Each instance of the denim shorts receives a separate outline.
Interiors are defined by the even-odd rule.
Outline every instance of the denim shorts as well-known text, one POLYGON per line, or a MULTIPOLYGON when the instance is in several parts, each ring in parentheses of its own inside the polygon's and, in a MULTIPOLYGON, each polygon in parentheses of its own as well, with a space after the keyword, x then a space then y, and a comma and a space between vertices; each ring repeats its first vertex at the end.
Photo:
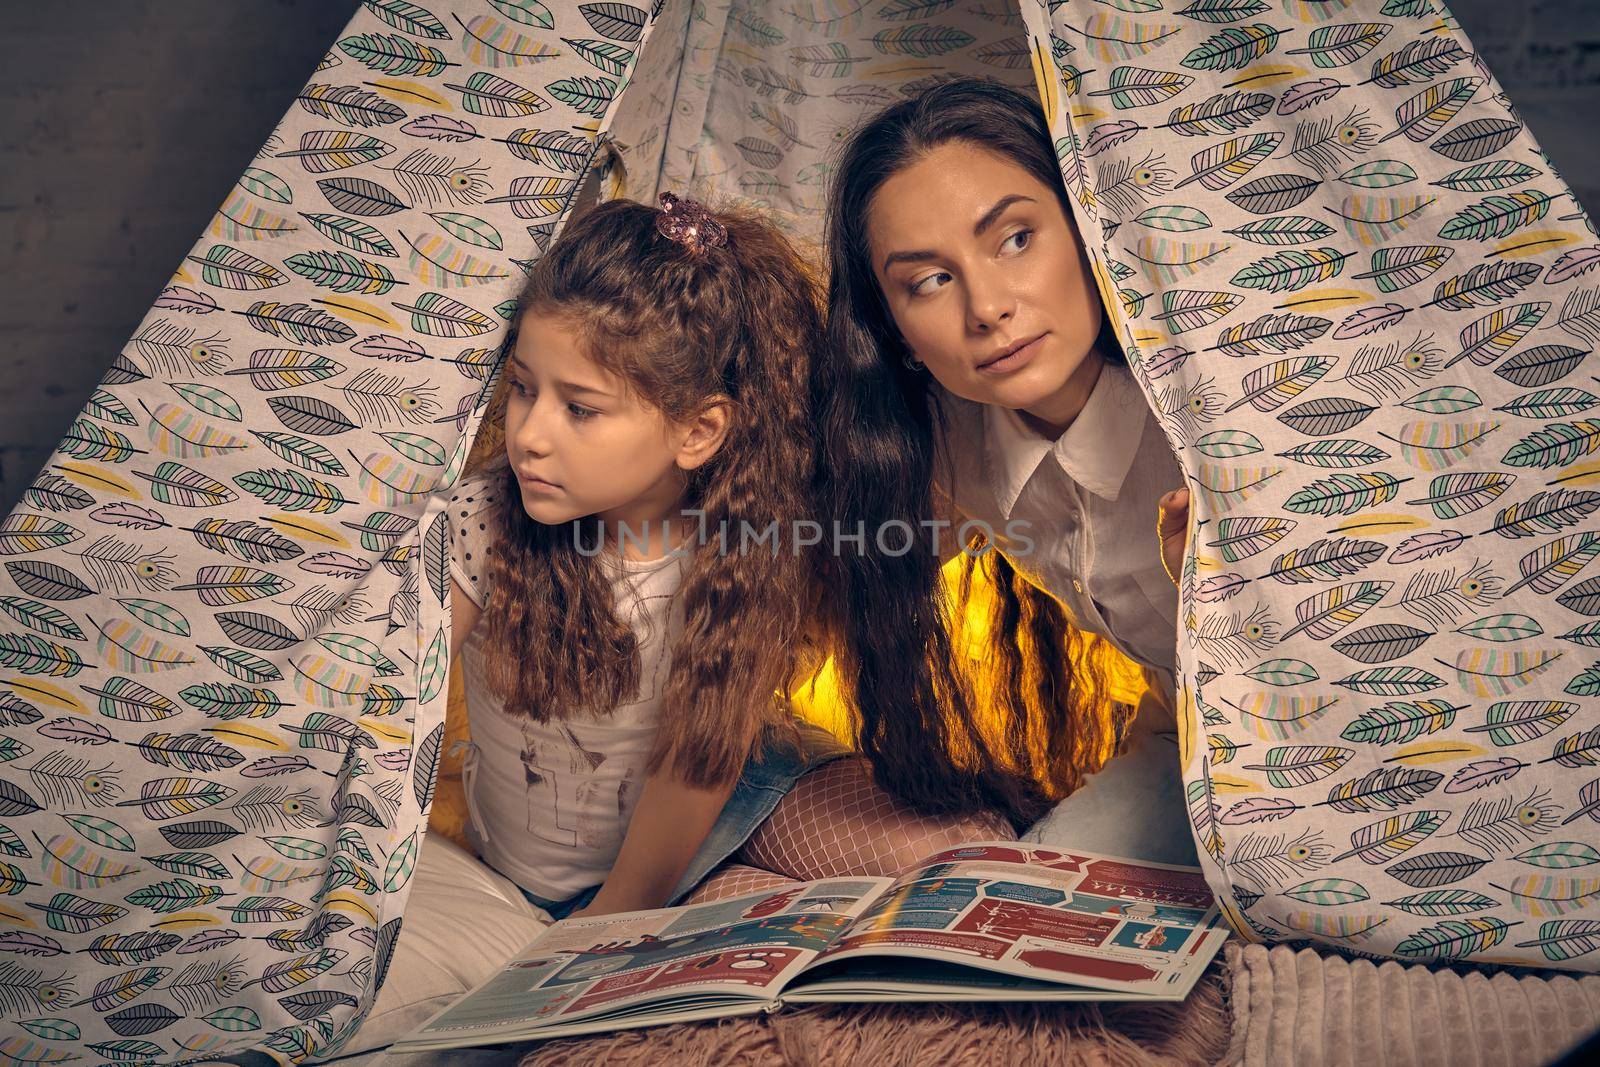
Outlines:
MULTIPOLYGON (((824 729, 805 722, 799 724, 799 749, 770 736, 763 743, 759 754, 748 759, 736 787, 665 905, 671 907, 687 895, 713 870, 736 852, 752 835, 803 775, 831 761, 851 755, 853 751, 824 729)), ((594 885, 564 900, 550 901, 523 889, 524 897, 559 921, 593 901, 601 886, 594 885)))

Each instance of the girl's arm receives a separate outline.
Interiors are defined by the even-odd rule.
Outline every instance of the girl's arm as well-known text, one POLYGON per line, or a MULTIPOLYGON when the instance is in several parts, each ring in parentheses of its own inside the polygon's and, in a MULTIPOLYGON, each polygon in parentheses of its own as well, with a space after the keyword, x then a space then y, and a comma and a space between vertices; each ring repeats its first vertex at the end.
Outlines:
POLYGON ((633 813, 616 862, 593 901, 576 914, 590 916, 663 907, 732 794, 736 781, 707 789, 686 784, 665 767, 648 777, 633 813))

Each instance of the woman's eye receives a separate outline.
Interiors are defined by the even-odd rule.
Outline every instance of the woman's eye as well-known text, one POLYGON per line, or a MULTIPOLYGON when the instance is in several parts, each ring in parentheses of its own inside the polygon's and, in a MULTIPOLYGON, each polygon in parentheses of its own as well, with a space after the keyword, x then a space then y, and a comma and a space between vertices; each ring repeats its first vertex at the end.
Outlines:
POLYGON ((1009 246, 1014 247, 1017 252, 1023 250, 1030 244, 1033 231, 1028 229, 1022 229, 1007 237, 1001 247, 1003 251, 1009 246))
POLYGON ((942 272, 926 276, 911 284, 909 288, 912 295, 917 296, 928 295, 938 287, 930 284, 941 279, 949 279, 949 274, 942 272))
POLYGON ((568 409, 572 416, 579 421, 585 421, 597 414, 597 411, 572 403, 568 403, 568 409))
POLYGON ((518 396, 525 397, 528 395, 529 391, 520 381, 513 377, 509 379, 509 384, 512 391, 518 396))

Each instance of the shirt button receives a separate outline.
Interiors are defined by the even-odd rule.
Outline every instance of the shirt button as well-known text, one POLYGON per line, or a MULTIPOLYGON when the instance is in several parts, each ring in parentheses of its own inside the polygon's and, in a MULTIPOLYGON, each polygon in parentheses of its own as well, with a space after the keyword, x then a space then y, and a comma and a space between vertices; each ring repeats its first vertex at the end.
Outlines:
POLYGON ((1081 595, 1084 591, 1081 581, 1077 579, 1072 579, 1072 586, 1075 592, 1081 595))

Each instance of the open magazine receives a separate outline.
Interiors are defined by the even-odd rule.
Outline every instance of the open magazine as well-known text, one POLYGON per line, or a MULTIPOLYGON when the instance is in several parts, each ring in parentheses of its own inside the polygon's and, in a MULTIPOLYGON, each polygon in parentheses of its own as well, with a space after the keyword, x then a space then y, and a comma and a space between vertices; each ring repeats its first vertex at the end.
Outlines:
POLYGON ((692 906, 569 920, 549 927, 494 976, 390 1048, 402 1052, 519 1041, 778 1010, 784 1003, 939 1000, 1180 1000, 1188 994, 1227 935, 1199 869, 1047 849, 1016 842, 970 844, 941 852, 897 879, 858 877, 825 879, 692 906))

